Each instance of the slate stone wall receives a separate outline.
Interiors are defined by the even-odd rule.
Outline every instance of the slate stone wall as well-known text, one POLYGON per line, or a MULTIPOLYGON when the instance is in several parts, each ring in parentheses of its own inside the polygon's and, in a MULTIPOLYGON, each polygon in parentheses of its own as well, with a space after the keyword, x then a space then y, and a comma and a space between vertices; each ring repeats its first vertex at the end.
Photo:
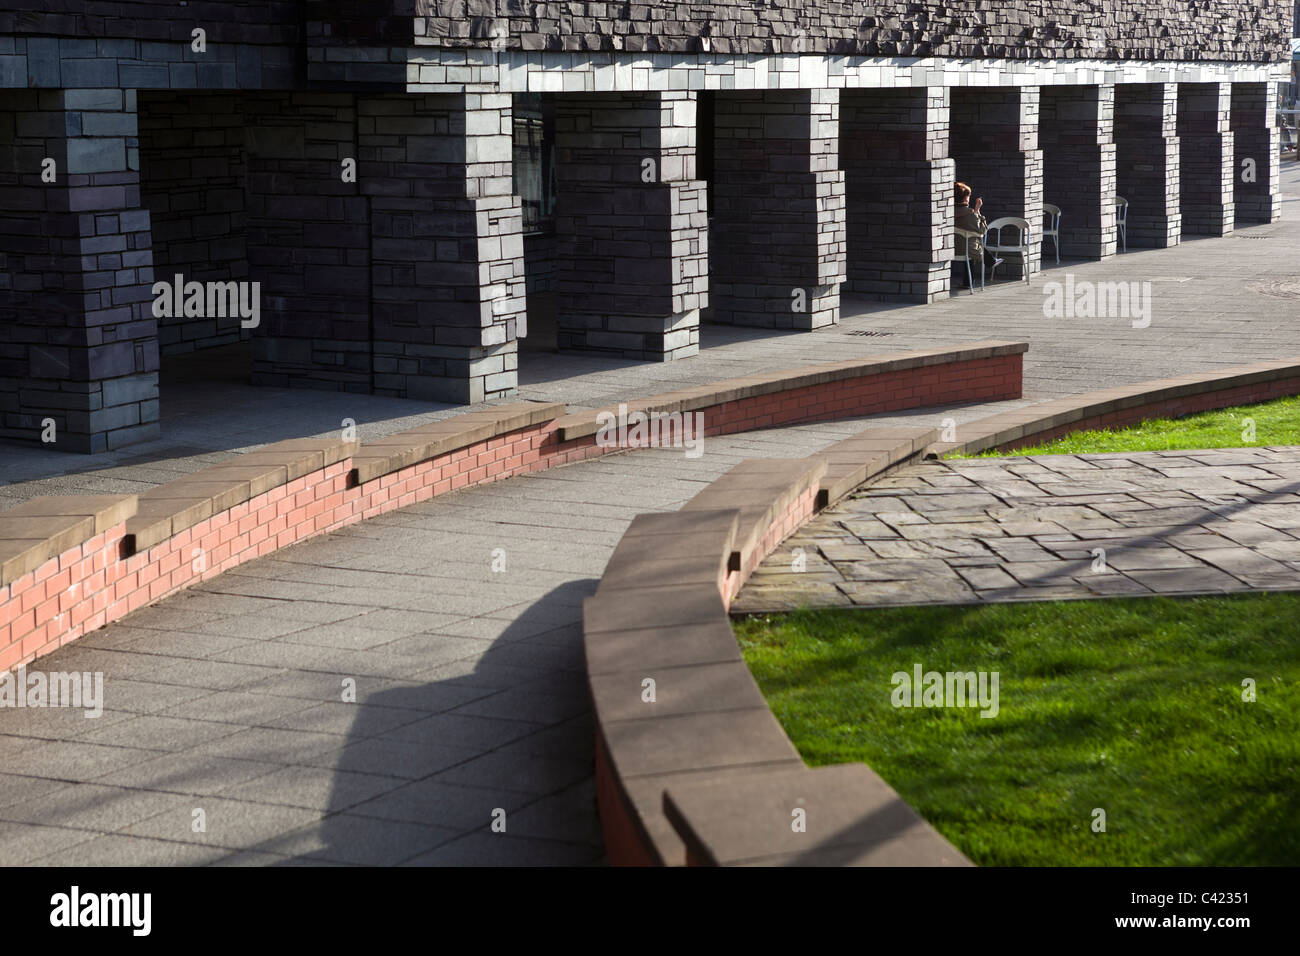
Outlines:
POLYGON ((713 318, 718 323, 807 330, 838 323, 840 287, 845 278, 845 177, 839 166, 839 90, 793 90, 718 94, 715 101, 714 186, 710 263, 713 318))
POLYGON ((1229 122, 1231 103, 1231 83, 1192 83, 1179 85, 1177 126, 1180 142, 1180 206, 1183 234, 1222 236, 1233 231, 1235 220, 1233 174, 1234 144, 1229 122))
POLYGON ((400 397, 471 403, 513 393, 517 383, 517 339, 526 334, 523 217, 521 199, 512 192, 512 105, 510 94, 399 94, 358 97, 358 138, 361 194, 368 203, 371 265, 369 295, 373 318, 374 392, 400 397))
POLYGON ((847 207, 847 290, 884 300, 926 303, 948 296, 950 274, 948 260, 953 250, 953 198, 954 165, 949 156, 949 90, 938 87, 896 90, 844 90, 841 95, 840 165, 844 169, 847 207))
POLYGON ((134 91, 108 90, 0 91, 0 165, 0 436, 39 441, 48 420, 54 423, 54 449, 86 452, 104 451, 159 435, 157 388, 159 361, 156 321, 151 310, 153 276, 149 211, 141 205, 137 153, 136 98, 134 91), (53 160, 53 178, 42 177, 45 159, 53 160))
MULTIPOLYGON (((801 52, 896 56, 1051 58, 1071 57, 1249 61, 1277 61, 1285 59, 1293 12, 1287 0, 1131 0, 922 0, 869 3, 834 0, 716 0, 709 2, 525 2, 521 0, 417 0, 416 43, 447 47, 503 47, 528 50, 581 51, 773 53, 801 52)), ((339 17, 321 26, 317 42, 349 42, 363 17, 339 17)), ((377 0, 364 6, 370 18, 411 5, 412 0, 377 0)))
MULTIPOLYGON (((142 198, 151 215, 155 273, 171 282, 178 273, 187 281, 242 281, 248 279, 245 189, 245 117, 240 96, 229 94, 139 93, 139 118, 142 198)), ((166 355, 233 343, 250 336, 237 315, 196 318, 180 316, 159 318, 160 349, 166 355)))
POLYGON ((709 304, 707 201, 705 184, 696 178, 697 94, 682 91, 661 93, 615 93, 556 97, 556 279, 558 346, 563 349, 605 352, 625 357, 667 362, 698 353, 700 310, 709 304))
MULTIPOLYGON (((185 3, 148 0, 37 0, 41 9, 0 9, 0 34, 77 38, 133 38, 146 41, 190 42, 193 27, 205 28, 209 40, 217 43, 274 44, 294 44, 302 41, 304 8, 301 0, 189 0, 185 3)), ((392 0, 376 0, 366 6, 393 6, 392 0)), ((27 7, 38 5, 28 0, 27 7)), ((307 6, 318 6, 313 0, 307 6)))
POLYGON ((357 183, 343 181, 341 160, 356 156, 356 98, 350 94, 304 93, 270 93, 244 96, 247 143, 247 239, 250 280, 261 282, 261 325, 252 333, 255 384, 365 392, 371 389, 370 274, 368 209, 357 183))
POLYGON ((1256 83, 1233 83, 1232 88, 1231 119, 1234 147, 1234 193, 1236 221, 1241 224, 1273 222, 1281 218, 1281 198, 1279 184, 1279 162, 1280 132, 1276 125, 1278 92, 1276 84, 1256 83), (1247 178, 1244 174, 1246 159, 1254 162, 1253 177, 1247 178))
POLYGON ((1180 207, 1180 149, 1177 126, 1178 84, 1117 84, 1114 115, 1114 135, 1117 148, 1116 174, 1118 195, 1128 200, 1127 244, 1131 247, 1166 247, 1178 244, 1181 238, 1182 218, 1180 207))

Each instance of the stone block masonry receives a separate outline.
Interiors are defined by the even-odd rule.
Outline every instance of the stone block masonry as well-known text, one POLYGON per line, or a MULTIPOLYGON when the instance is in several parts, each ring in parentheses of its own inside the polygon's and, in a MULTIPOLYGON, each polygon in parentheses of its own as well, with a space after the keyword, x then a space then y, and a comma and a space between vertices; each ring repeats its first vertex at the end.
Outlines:
POLYGON ((845 174, 839 167, 839 90, 794 90, 745 93, 719 93, 715 100, 713 217, 710 230, 713 321, 725 324, 808 330, 838 323, 840 286, 846 276, 845 209, 845 174))
POLYGON ((949 157, 949 92, 945 87, 896 90, 844 90, 841 95, 840 124, 840 164, 845 173, 847 261, 845 289, 881 300, 925 303, 948 297, 950 290, 950 261, 953 251, 953 202, 954 164, 949 157))
MULTIPOLYGON (((1116 149, 1114 141, 1114 88, 1111 84, 1041 88, 1039 138, 1044 164, 1044 201, 1062 208, 1059 239, 1061 255, 1098 259, 1116 254, 1118 237, 1113 199, 1116 193, 1116 149)), ((1049 254, 1050 240, 1044 240, 1043 255, 1049 254)))
MULTIPOLYGON (((175 274, 182 274, 186 281, 247 281, 245 119, 242 99, 236 94, 188 94, 141 92, 139 113, 142 197, 151 217, 155 271, 158 278, 172 281, 175 274)), ((249 337, 252 330, 242 329, 239 315, 159 318, 159 343, 162 356, 233 343, 249 337)))
POLYGON ((1177 119, 1178 93, 1176 83, 1117 85, 1114 113, 1114 134, 1116 145, 1116 183, 1118 195, 1128 200, 1127 241, 1129 246, 1163 248, 1179 244, 1182 232, 1180 154, 1177 119))
POLYGON ((1269 83, 1232 83, 1231 127, 1234 154, 1233 175, 1236 224, 1270 223, 1281 218, 1281 199, 1279 185, 1280 132, 1276 125, 1278 92, 1276 85, 1269 83))
POLYGON ((157 388, 159 360, 156 320, 152 317, 150 288, 154 279, 149 211, 141 205, 135 91, 70 89, 47 91, 0 91, 0 137, 13 145, 0 153, 0 257, 6 264, 0 298, 0 436, 46 442, 63 451, 98 452, 153 438, 159 434, 157 388))
POLYGON ((344 93, 262 93, 243 96, 247 144, 247 243, 250 279, 261 283, 262 325, 253 334, 253 381, 261 385, 364 392, 371 390, 370 269, 370 236, 367 205, 357 182, 344 182, 342 160, 357 156, 355 96, 344 93))
POLYGON ((1233 231, 1235 220, 1233 170, 1234 154, 1233 133, 1230 127, 1231 83, 1196 83, 1178 85, 1177 126, 1180 143, 1180 207, 1183 234, 1222 236, 1233 231))
POLYGON ((602 352, 626 358, 668 362, 698 353, 700 310, 709 303, 707 204, 705 184, 696 179, 696 94, 683 91, 659 93, 618 93, 556 97, 556 282, 558 344, 561 349, 602 352))
POLYGON ((512 193, 512 114, 509 94, 392 95, 362 96, 358 106, 360 193, 369 199, 375 393, 471 404, 515 392, 517 385, 517 339, 526 334, 523 216, 520 198, 512 193))
MULTIPOLYGON (((414 25, 415 44, 439 47, 488 49, 494 43, 523 50, 697 53, 712 50, 729 54, 781 53, 852 54, 873 56, 1170 58, 1227 61, 1281 59, 1291 27, 1290 5, 1249 0, 1221 0, 1212 4, 1149 0, 1114 4, 1091 0, 930 0, 865 4, 820 0, 715 0, 688 4, 583 2, 526 4, 506 1, 429 0, 419 5, 414 25)), ((402 0, 376 0, 360 9, 336 4, 333 13, 335 44, 410 5, 402 0)))

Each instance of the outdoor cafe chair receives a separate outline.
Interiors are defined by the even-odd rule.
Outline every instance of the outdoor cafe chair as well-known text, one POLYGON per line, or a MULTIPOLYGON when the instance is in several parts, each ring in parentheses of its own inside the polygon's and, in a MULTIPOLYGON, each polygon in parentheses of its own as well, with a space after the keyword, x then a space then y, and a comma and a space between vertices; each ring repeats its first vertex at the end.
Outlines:
POLYGON ((1060 263, 1059 240, 1059 226, 1062 213, 1060 207, 1047 203, 1043 203, 1043 211, 1046 222, 1043 232, 1044 239, 1050 237, 1054 244, 1056 265, 1060 263))
POLYGON ((997 266, 1002 262, 1002 253, 1021 256, 1025 283, 1030 283, 1030 249, 1031 227, 1025 219, 1017 217, 1001 217, 989 223, 985 235, 984 247, 986 251, 993 252, 998 260, 990 270, 995 276, 997 266), (1003 238, 1003 229, 1015 230, 1015 242, 1006 242, 1003 238), (990 236, 995 237, 993 242, 988 241, 990 236))
MULTIPOLYGON (((968 288, 971 294, 974 294, 971 262, 972 248, 972 240, 983 242, 984 235, 979 232, 956 227, 956 234, 965 238, 965 245, 966 249, 965 260, 968 279, 968 288)), ((982 253, 980 257, 981 289, 984 289, 984 275, 982 253)))

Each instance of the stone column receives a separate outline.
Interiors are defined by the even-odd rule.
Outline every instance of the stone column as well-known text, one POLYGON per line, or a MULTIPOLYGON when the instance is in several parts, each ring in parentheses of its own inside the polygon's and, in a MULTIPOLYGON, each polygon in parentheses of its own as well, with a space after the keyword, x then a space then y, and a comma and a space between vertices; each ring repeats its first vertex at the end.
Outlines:
MULTIPOLYGON (((1043 154, 1038 145, 1040 95, 1038 87, 992 88, 959 87, 952 89, 950 154, 955 162, 955 178, 972 187, 972 198, 984 198, 983 214, 991 222, 1006 215, 1025 219, 1031 226, 1029 269, 1038 272, 1041 246, 1043 187, 1043 154)), ((1009 258, 998 274, 1017 277, 1023 274, 1024 263, 1009 258)))
POLYGON ((949 90, 942 87, 889 90, 844 90, 841 94, 840 129, 840 161, 845 181, 847 258, 845 290, 885 301, 926 303, 949 296, 953 247, 954 165, 949 154, 949 90))
POLYGON ((1180 205, 1184 234, 1220 236, 1232 233, 1235 219, 1233 173, 1234 149, 1230 118, 1232 96, 1230 83, 1187 83, 1178 85, 1177 128, 1180 141, 1181 193, 1180 205))
POLYGON ((370 201, 371 287, 375 393, 467 404, 514 393, 517 389, 517 339, 527 333, 521 200, 512 193, 512 115, 510 94, 393 94, 361 97, 358 103, 358 177, 362 194, 370 201))
POLYGON ((51 449, 96 453, 159 437, 157 322, 152 313, 153 276, 149 212, 141 206, 135 91, 118 89, 0 90, 0 156, 0 436, 31 440, 52 439, 51 449))
POLYGON ((716 323, 807 330, 838 323, 840 286, 846 277, 845 176, 839 165, 839 93, 838 89, 718 93, 715 102, 715 157, 710 267, 716 323))
MULTIPOLYGON (((1116 254, 1118 236, 1113 198, 1116 193, 1116 149, 1113 136, 1114 116, 1114 85, 1107 85, 1041 87, 1039 142, 1043 155, 1044 201, 1061 207, 1060 246, 1062 256, 1098 259, 1116 254)), ((1055 255, 1052 249, 1044 248, 1043 255, 1055 255)))
POLYGON ((1182 215, 1180 211, 1180 152, 1177 125, 1178 97, 1177 84, 1118 84, 1116 88, 1114 135, 1117 149, 1116 176, 1117 194, 1128 200, 1127 242, 1130 247, 1169 247, 1179 243, 1182 231, 1182 215))
POLYGON ((1281 201, 1279 181, 1280 132, 1276 126, 1277 86, 1270 82, 1258 83, 1233 83, 1230 120, 1235 156, 1233 170, 1235 215, 1237 224, 1268 223, 1281 219, 1281 201))
POLYGON ((708 304, 706 189, 696 178, 696 93, 680 92, 565 94, 556 96, 556 262, 557 336, 559 349, 601 352, 626 358, 667 361, 698 354, 700 310, 708 304))

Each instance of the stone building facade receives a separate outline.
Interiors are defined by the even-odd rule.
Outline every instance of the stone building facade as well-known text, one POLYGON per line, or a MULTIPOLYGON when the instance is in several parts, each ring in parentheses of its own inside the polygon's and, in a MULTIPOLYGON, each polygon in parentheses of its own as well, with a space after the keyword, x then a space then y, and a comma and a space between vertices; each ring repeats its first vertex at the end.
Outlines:
POLYGON ((1063 207, 1062 255, 1104 259, 1117 251, 1114 195, 1127 197, 1129 246, 1172 246, 1185 234, 1214 234, 1278 218, 1276 84, 1286 78, 1291 6, 1283 0, 962 0, 868 3, 833 0, 719 0, 711 3, 531 2, 520 0, 228 0, 20 3, 0 15, 0 438, 38 440, 52 422, 61 448, 95 452, 159 435, 158 371, 169 355, 247 340, 256 383, 469 403, 512 393, 530 309, 550 303, 558 348, 652 361, 687 359, 698 350, 702 322, 810 331, 837 322, 843 293, 925 303, 951 294, 953 181, 972 182, 991 213, 1040 222, 1043 201, 1063 207), (160 315, 154 283, 179 281, 219 290, 257 288, 258 319, 206 301, 160 315))

